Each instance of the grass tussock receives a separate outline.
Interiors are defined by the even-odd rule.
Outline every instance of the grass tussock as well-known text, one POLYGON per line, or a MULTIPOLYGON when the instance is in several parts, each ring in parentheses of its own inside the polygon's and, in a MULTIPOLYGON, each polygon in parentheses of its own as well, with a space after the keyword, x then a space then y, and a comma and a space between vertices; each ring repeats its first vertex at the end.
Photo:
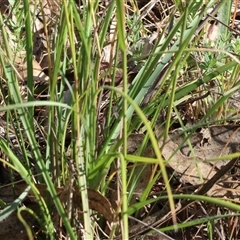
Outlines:
MULTIPOLYGON (((240 47, 237 10, 238 6, 229 1, 218 3, 214 1, 91 1, 23 1, 7 2, 0 7, 0 72, 1 80, 0 89, 1 113, 0 124, 0 221, 3 227, 0 236, 7 236, 11 239, 18 235, 22 239, 147 239, 239 239, 239 208, 237 197, 238 186, 233 185, 238 169, 239 149, 235 148, 227 154, 209 155, 197 154, 191 137, 195 134, 203 134, 199 145, 210 144, 213 126, 239 125, 239 97, 240 47), (221 185, 222 196, 215 194, 219 181, 224 178, 230 185, 221 185), (218 174, 215 163, 225 160, 218 174), (190 154, 185 155, 181 150, 187 144, 190 154), (173 139, 184 136, 178 143, 173 139), (10 225, 15 231, 7 231, 10 225)), ((232 144, 238 130, 234 130, 223 149, 232 144)))

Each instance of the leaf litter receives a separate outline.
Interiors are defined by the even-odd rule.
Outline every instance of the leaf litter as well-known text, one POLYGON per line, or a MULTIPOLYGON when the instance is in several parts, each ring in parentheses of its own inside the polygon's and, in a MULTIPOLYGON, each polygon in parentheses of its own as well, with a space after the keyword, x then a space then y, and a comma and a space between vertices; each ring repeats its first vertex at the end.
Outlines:
MULTIPOLYGON (((238 178, 238 160, 227 159, 220 161, 215 161, 211 162, 205 160, 216 158, 234 153, 240 153, 239 146, 240 135, 238 126, 232 125, 225 126, 211 126, 198 132, 193 133, 190 138, 191 147, 184 142, 185 134, 179 134, 170 133, 167 141, 163 144, 162 140, 159 140, 159 146, 162 150, 162 156, 167 161, 166 165, 178 175, 178 180, 184 184, 188 184, 194 186, 196 193, 206 194, 210 196, 223 197, 230 197, 234 199, 238 199, 239 185, 237 181, 232 180, 238 178), (217 172, 227 167, 222 175, 217 176, 217 172), (213 178, 215 182, 212 185, 211 181, 213 178)), ((116 218, 114 210, 109 200, 97 191, 88 188, 89 205, 91 209, 101 214, 110 223, 114 222, 116 218)), ((43 70, 43 66, 49 66, 43 56, 43 52, 47 47, 40 41, 36 50, 38 54, 37 59, 42 61, 33 60, 33 73, 35 81, 42 84, 48 82, 49 78, 43 70)), ((11 239, 10 234, 14 235, 23 234, 24 229, 15 215, 11 215, 5 222, 1 224, 0 236, 4 237, 8 234, 8 239, 11 239), (14 225, 15 232, 11 229, 14 225)), ((149 183, 149 177, 153 172, 153 165, 148 165, 142 174, 140 180, 135 189, 135 197, 140 196, 149 183)), ((27 77, 26 64, 24 60, 25 56, 24 51, 16 60, 16 68, 19 74, 20 79, 25 81, 27 77)), ((6 202, 14 200, 11 186, 4 188, 0 187, 0 199, 6 198, 6 202)), ((140 144, 136 144, 136 135, 130 135, 129 140, 129 145, 135 145, 128 149, 131 154, 138 148, 140 144)), ((42 39, 41 30, 44 26, 40 23, 36 27, 34 37, 36 41, 42 39)), ((64 203, 68 196, 68 192, 64 187, 57 189, 61 199, 64 203)), ((81 213, 81 197, 75 191, 73 201, 81 213)), ((20 195, 27 185, 22 183, 15 186, 16 196, 20 195)), ((34 198, 30 191, 27 198, 31 203, 31 209, 37 212, 39 211, 34 203, 34 198)), ((41 195, 46 196, 46 186, 42 185, 36 185, 41 195)), ((155 157, 150 145, 148 150, 143 155, 147 157, 155 157)), ((171 239, 170 237, 159 234, 148 239, 171 239)), ((158 219, 167 215, 168 209, 163 214, 160 209, 156 214, 158 219)), ((6 4, 2 0, 1 13, 7 12, 6 4)), ((35 225, 32 216, 28 216, 28 220, 33 227, 35 225)), ((156 11, 153 11, 154 15, 148 18, 160 19, 156 11)), ((156 129, 156 137, 161 136, 162 129, 156 129)), ((140 143, 143 140, 145 135, 137 134, 140 143)), ((140 225, 134 226, 136 232, 140 233, 140 225)), ((155 219, 152 213, 148 218, 155 219)), ((146 218, 141 221, 149 222, 146 218)), ((145 4, 142 0, 143 8, 143 12, 145 4)), ((151 5, 152 9, 158 5, 151 5)), ((66 98, 69 98, 69 90, 67 94, 66 98)), ((171 6, 171 1, 166 1, 171 6)), ((129 232, 134 232, 132 227, 129 232)), ((21 239, 25 238, 26 236, 21 237, 21 239)), ((44 9, 49 12, 49 9, 44 9)))

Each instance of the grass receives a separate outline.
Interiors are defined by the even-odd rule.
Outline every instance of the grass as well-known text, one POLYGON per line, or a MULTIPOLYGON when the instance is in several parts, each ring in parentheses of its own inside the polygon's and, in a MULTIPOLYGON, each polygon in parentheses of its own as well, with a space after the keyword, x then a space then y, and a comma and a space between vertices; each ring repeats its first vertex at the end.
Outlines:
MULTIPOLYGON (((226 27, 221 29, 217 38, 213 42, 205 41, 204 29, 200 31, 201 22, 206 16, 207 11, 214 6, 215 1, 209 1, 203 6, 203 1, 191 1, 184 8, 181 1, 174 1, 173 8, 162 21, 162 26, 156 38, 144 54, 141 54, 145 45, 138 42, 144 38, 148 39, 154 30, 148 27, 137 4, 132 2, 127 4, 123 1, 114 1, 105 6, 102 1, 68 1, 46 7, 42 3, 36 4, 35 8, 29 8, 29 1, 11 3, 7 12, 0 14, 1 40, 0 53, 2 83, 1 88, 2 113, 5 130, 0 139, 0 145, 3 156, 0 160, 2 165, 6 165, 9 172, 7 181, 18 189, 16 181, 20 179, 26 191, 21 191, 12 202, 2 201, 0 220, 6 219, 15 209, 27 233, 28 239, 74 239, 115 238, 130 239, 132 224, 130 217, 142 220, 141 215, 150 203, 152 207, 161 204, 168 209, 169 217, 168 222, 154 227, 156 232, 164 232, 168 234, 177 229, 186 229, 206 223, 209 239, 215 239, 214 221, 227 221, 231 218, 238 217, 239 207, 236 203, 211 197, 177 193, 172 181, 173 177, 166 168, 167 159, 162 158, 160 142, 155 133, 156 126, 164 127, 159 138, 167 142, 170 130, 177 125, 186 132, 186 142, 192 133, 203 126, 240 121, 237 111, 228 107, 232 96, 239 89, 239 42, 226 27), (192 201, 211 205, 225 210, 222 214, 202 216, 198 219, 185 219, 180 223, 176 210, 177 198, 186 203, 192 201), (36 66, 34 52, 36 45, 36 38, 41 31, 44 33, 44 53, 41 57, 47 67, 44 71, 45 80, 36 75, 36 66), (138 185, 144 175, 144 170, 150 163, 153 169, 147 180, 147 185, 140 194, 139 202, 135 201, 138 185), (199 100, 191 113, 187 113, 183 116, 181 104, 210 92, 205 98, 199 100), (136 132, 145 134, 133 153, 129 153, 129 136, 136 132), (34 199, 39 209, 35 212, 25 203, 26 207, 19 207, 27 196, 34 199), (157 198, 151 197, 155 184, 160 178, 163 186, 157 198), (37 222, 37 231, 33 227, 35 223, 24 221, 23 211, 30 213, 37 222), (33 23, 40 17, 42 24, 38 34, 33 23), (137 67, 137 71, 129 69, 130 62, 137 67), (113 219, 108 227, 104 220, 113 219), (153 150, 151 154, 145 152, 149 147, 153 150), (14 132, 14 143, 9 133, 14 132), (106 107, 101 106, 106 99, 106 107), (144 166, 140 172, 138 166, 144 166)), ((219 5, 221 21, 228 25, 230 20, 222 13, 227 9, 230 19, 231 3, 219 5)), ((238 234, 233 225, 231 239, 238 234)))

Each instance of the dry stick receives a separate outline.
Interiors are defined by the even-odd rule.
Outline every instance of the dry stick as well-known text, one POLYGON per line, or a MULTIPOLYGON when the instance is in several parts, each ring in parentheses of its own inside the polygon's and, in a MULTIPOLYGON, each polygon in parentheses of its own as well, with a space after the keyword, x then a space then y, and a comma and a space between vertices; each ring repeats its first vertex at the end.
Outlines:
MULTIPOLYGON (((164 233, 162 232, 161 232, 157 229, 150 225, 149 224, 148 220, 146 223, 130 216, 129 217, 129 218, 137 222, 146 227, 150 230, 150 229, 155 231, 158 235, 161 235, 161 240, 175 240, 164 233)), ((137 235, 133 236, 135 235, 130 236, 130 238, 133 238, 137 236, 138 235, 139 235, 139 231, 137 235)))
POLYGON ((208 14, 208 16, 215 20, 217 22, 221 24, 225 27, 228 28, 228 29, 236 34, 240 35, 240 31, 233 29, 235 28, 230 27, 215 17, 210 14, 208 14))
POLYGON ((201 31, 206 23, 211 17, 213 15, 217 12, 219 8, 222 1, 219 1, 210 13, 208 14, 207 15, 205 18, 200 24, 195 32, 195 36, 197 36, 201 31))
POLYGON ((234 159, 233 159, 219 170, 220 171, 217 171, 215 175, 204 184, 203 185, 195 194, 198 195, 203 195, 209 191, 218 180, 234 167, 234 166, 240 158, 239 157, 234 159))
POLYGON ((210 91, 207 92, 207 93, 201 96, 191 99, 188 100, 177 105, 180 106, 184 106, 188 104, 190 104, 203 99, 207 97, 209 94, 210 96, 210 91))
MULTIPOLYGON (((137 237, 137 236, 145 234, 145 233, 154 228, 156 228, 165 221, 170 218, 171 218, 171 212, 169 207, 166 207, 166 209, 161 210, 145 218, 144 220, 130 228, 129 232, 130 234, 130 239, 137 237)), ((176 212, 180 210, 182 206, 180 205, 182 204, 178 203, 176 205, 176 212)), ((134 220, 136 219, 130 218, 134 220)))
MULTIPOLYGON (((201 187, 201 189, 196 192, 195 195, 203 195, 208 192, 217 181, 225 174, 232 169, 237 162, 240 158, 237 158, 233 159, 227 164, 223 167, 209 180, 201 187)), ((166 217, 162 218, 159 219, 161 220, 156 220, 162 215, 161 211, 156 213, 151 216, 147 217, 144 221, 153 226, 150 227, 142 226, 135 227, 131 229, 130 230, 130 234, 132 231, 133 236, 131 236, 131 238, 144 233, 148 231, 154 227, 156 228, 157 226, 163 222, 166 217)), ((185 200, 179 205, 182 209, 183 208, 189 204, 189 201, 185 200)))

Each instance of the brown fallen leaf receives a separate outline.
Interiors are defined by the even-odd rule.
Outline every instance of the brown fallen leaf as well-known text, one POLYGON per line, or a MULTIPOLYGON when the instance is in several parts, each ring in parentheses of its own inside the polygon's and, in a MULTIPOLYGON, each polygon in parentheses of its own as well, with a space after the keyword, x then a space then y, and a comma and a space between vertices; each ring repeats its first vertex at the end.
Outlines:
MULTIPOLYGON (((107 198, 106 198, 99 192, 91 189, 87 189, 88 198, 89 202, 89 208, 94 211, 100 214, 111 224, 115 219, 115 213, 110 203, 107 198)), ((24 183, 14 185, 14 189, 15 197, 13 193, 13 189, 11 185, 6 187, 0 187, 0 199, 5 202, 9 204, 18 196, 24 192, 28 185, 24 183)), ((11 229, 15 228, 15 224, 18 224, 19 228, 17 228, 16 233, 19 231, 25 231, 24 227, 20 223, 16 214, 17 213, 13 213, 2 222, 1 223, 0 236, 7 234, 11 231, 11 229)), ((82 213, 82 205, 81 196, 80 192, 73 188, 73 197, 72 199, 74 208, 78 213, 82 213)), ((26 200, 30 200, 30 202, 26 202, 26 206, 31 209, 38 215, 39 207, 37 203, 36 199, 32 191, 30 190, 27 195, 26 200)), ((63 204, 66 203, 69 196, 69 192, 67 188, 62 187, 60 188, 56 188, 57 194, 63 204)), ((44 184, 35 184, 36 187, 40 193, 46 202, 49 195, 47 188, 44 184)), ((24 219, 28 222, 30 226, 34 226, 36 220, 30 215, 24 212, 24 219)), ((54 216, 54 219, 57 219, 57 216, 54 216)), ((56 223, 58 221, 53 221, 56 223)))
MULTIPOLYGON (((159 140, 159 146, 162 150, 162 155, 167 162, 167 163, 172 169, 181 174, 181 178, 185 181, 193 185, 193 186, 200 185, 204 184, 205 186, 209 185, 207 183, 214 177, 218 176, 217 173, 217 169, 209 163, 204 161, 200 156, 190 157, 183 155, 180 150, 176 151, 179 146, 175 143, 168 137, 164 145, 162 139, 159 140)), ((212 186, 205 192, 210 196, 224 196, 227 194, 227 190, 217 184, 209 184, 212 186)), ((156 128, 156 136, 160 136, 162 132, 162 129, 156 128)))
MULTIPOLYGON (((110 223, 114 221, 114 217, 115 217, 114 211, 110 203, 107 198, 102 195, 101 193, 95 190, 91 189, 87 189, 88 198, 89 202, 89 208, 94 211, 99 212, 97 213, 102 214, 105 219, 110 223)), ((73 203, 77 208, 82 209, 82 205, 81 196, 80 192, 75 189, 73 189, 73 203)), ((69 194, 68 190, 63 187, 59 188, 56 188, 57 193, 61 200, 61 201, 65 202, 68 196, 67 195, 69 194)), ((35 186, 39 191, 42 197, 46 200, 49 193, 48 192, 46 185, 42 184, 36 184, 35 186)), ((19 195, 26 189, 27 185, 28 184, 16 184, 14 188, 16 194, 19 195)), ((33 201, 35 200, 35 197, 31 190, 30 190, 27 197, 33 201)), ((0 193, 0 199, 1 197, 1 191, 0 193)))
MULTIPOLYGON (((167 162, 168 160, 167 164, 177 172, 184 175, 182 177, 184 181, 191 183, 193 185, 198 185, 202 184, 202 182, 200 178, 198 172, 198 168, 202 174, 203 181, 204 180, 205 180, 212 177, 215 173, 215 172, 210 165, 202 161, 201 162, 199 158, 193 159, 192 157, 188 157, 182 154, 180 150, 178 150, 173 156, 173 154, 179 146, 176 144, 168 138, 166 142, 162 148, 163 143, 161 138, 159 141, 159 147, 163 149, 162 150, 162 155, 167 162), (204 169, 204 171, 200 170, 204 169)), ((145 136, 142 134, 137 137, 136 134, 131 137, 129 137, 129 144, 131 151, 138 145, 139 146, 145 136)), ((156 129, 156 134, 158 137, 161 133, 161 131, 157 130, 156 129)), ((147 147, 151 149, 151 146, 147 147)))
MULTIPOLYGON (((34 58, 32 63, 33 65, 33 79, 35 83, 38 82, 45 83, 43 82, 48 82, 49 78, 43 71, 42 67, 39 64, 34 58)), ((16 69, 17 69, 19 74, 24 81, 28 80, 27 79, 27 65, 24 61, 24 63, 16 64, 16 69)))
POLYGON ((212 177, 215 173, 215 172, 210 165, 204 162, 200 158, 196 156, 195 160, 193 157, 188 157, 182 154, 180 150, 178 150, 175 154, 176 149, 178 149, 178 145, 176 144, 168 138, 165 143, 163 147, 162 146, 162 141, 159 141, 159 147, 162 148, 162 154, 164 158, 167 162, 167 164, 177 172, 184 175, 182 175, 183 180, 192 184, 193 185, 199 185, 203 183, 204 179, 205 180, 212 177), (202 181, 200 177, 200 173, 203 180, 203 181, 202 181))
MULTIPOLYGON (((114 222, 115 214, 111 204, 106 197, 105 197, 99 192, 91 189, 87 189, 88 198, 89 202, 89 208, 94 211, 95 211, 104 216, 105 219, 110 223, 114 222)), ((73 203, 75 207, 76 209, 77 207, 80 211, 82 210, 82 206, 81 195, 79 191, 73 190, 73 203)), ((65 191, 61 192, 59 196, 62 202, 66 202, 68 198, 68 194, 69 194, 68 190, 63 190, 65 191)))

